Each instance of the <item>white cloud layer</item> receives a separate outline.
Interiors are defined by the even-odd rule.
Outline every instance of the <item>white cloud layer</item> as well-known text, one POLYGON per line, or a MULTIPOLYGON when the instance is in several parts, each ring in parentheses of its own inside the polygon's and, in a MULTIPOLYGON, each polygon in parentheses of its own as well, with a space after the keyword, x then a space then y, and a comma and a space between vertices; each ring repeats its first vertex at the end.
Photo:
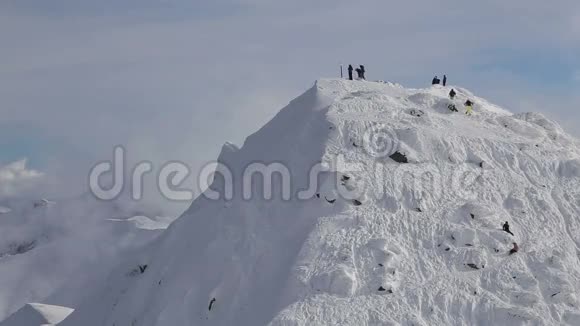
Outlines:
POLYGON ((0 167, 0 198, 10 196, 15 196, 28 189, 44 175, 42 173, 31 169, 28 169, 26 165, 26 160, 21 160, 0 167))
POLYGON ((40 138, 58 139, 63 149, 49 158, 47 168, 66 177, 74 171, 75 185, 83 181, 90 165, 110 157, 114 144, 125 145, 133 161, 150 160, 158 165, 169 160, 186 161, 194 171, 216 157, 222 143, 230 141, 240 144, 247 135, 257 129, 294 96, 307 88, 316 78, 337 76, 339 63, 366 64, 369 78, 396 81, 409 86, 425 86, 435 74, 447 73, 452 84, 459 84, 513 111, 540 110, 569 127, 579 123, 577 85, 573 81, 574 71, 578 71, 580 2, 567 0, 554 3, 536 0, 470 2, 460 1, 410 1, 393 3, 379 0, 351 1, 297 1, 287 2, 222 0, 209 3, 182 1, 99 1, 62 1, 47 2, 37 1, 0 3, 0 76, 0 117, 0 138, 14 137, 11 142, 17 144, 21 135, 1 135, 3 127, 16 124, 24 135, 33 131, 40 138), (535 64, 536 55, 549 58, 535 64), (558 69, 558 73, 549 78, 546 73, 558 69))

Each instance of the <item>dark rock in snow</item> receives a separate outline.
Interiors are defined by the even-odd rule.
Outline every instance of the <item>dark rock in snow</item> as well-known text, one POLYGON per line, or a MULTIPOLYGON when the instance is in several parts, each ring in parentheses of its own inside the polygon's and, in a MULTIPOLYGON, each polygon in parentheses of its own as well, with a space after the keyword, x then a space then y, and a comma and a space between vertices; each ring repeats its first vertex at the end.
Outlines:
POLYGON ((214 303, 215 303, 216 299, 214 298, 213 297, 209 304, 208 310, 211 311, 214 303))
POLYGON ((397 151, 388 157, 399 163, 408 163, 408 159, 407 159, 406 155, 403 154, 397 151))
POLYGON ((425 114, 424 113, 422 110, 419 110, 411 109, 409 112, 410 115, 417 117, 420 117, 425 114))
POLYGON ((480 269, 477 265, 472 263, 465 264, 467 265, 467 266, 473 269, 479 270, 480 269))
POLYGON ((355 206, 359 206, 362 205, 362 201, 361 203, 360 201, 355 199, 354 201, 353 199, 353 203, 355 206))
POLYGON ((36 247, 37 243, 36 240, 33 240, 29 242, 18 243, 20 244, 14 243, 9 245, 6 251, 2 252, 1 250, 0 252, 0 258, 1 258, 5 256, 13 256, 23 254, 28 252, 32 250, 36 247))
POLYGON ((147 271, 148 265, 139 265, 139 270, 141 274, 145 273, 146 269, 147 271))
POLYGON ((380 286, 378 290, 380 292, 387 292, 385 293, 391 294, 393 293, 392 289, 386 290, 388 289, 386 289, 382 286, 380 286))

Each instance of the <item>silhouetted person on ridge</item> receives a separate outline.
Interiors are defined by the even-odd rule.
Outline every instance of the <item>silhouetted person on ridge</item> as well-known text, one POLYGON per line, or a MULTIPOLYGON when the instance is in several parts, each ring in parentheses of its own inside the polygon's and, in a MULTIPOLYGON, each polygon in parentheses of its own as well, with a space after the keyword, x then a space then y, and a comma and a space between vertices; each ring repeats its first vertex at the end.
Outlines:
POLYGON ((365 73, 366 71, 364 66, 362 65, 360 65, 361 74, 361 78, 365 80, 366 80, 365 73))
POLYGON ((449 91, 449 96, 452 101, 456 95, 456 93, 454 89, 451 89, 450 93, 449 91))
POLYGON ((362 79, 362 70, 360 68, 356 68, 355 71, 356 71, 358 79, 362 79))
POLYGON ((353 68, 351 64, 350 66, 349 64, 348 69, 349 80, 353 80, 353 68))
POLYGON ((503 225, 503 231, 504 231, 512 235, 513 236, 515 235, 510 231, 510 227, 508 221, 506 221, 503 225))
POLYGON ((432 85, 439 85, 440 83, 440 78, 439 80, 437 76, 435 76, 432 81, 432 85))
POLYGON ((446 86, 447 80, 447 79, 446 75, 444 75, 442 83, 443 86, 446 86))
POLYGON ((513 242, 513 248, 510 250, 509 255, 511 255, 517 253, 519 250, 519 245, 518 247, 517 243, 513 242))

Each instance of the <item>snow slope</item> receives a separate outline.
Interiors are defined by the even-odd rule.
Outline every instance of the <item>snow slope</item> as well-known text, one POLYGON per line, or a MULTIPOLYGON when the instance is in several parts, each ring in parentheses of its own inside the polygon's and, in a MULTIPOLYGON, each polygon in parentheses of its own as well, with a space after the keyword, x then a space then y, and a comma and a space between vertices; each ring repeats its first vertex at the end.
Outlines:
POLYGON ((56 325, 66 318, 73 310, 69 308, 65 307, 56 306, 33 303, 26 305, 5 321, 4 320, 3 325, 10 326, 34 326, 38 325, 47 326, 56 325))
MULTIPOLYGON (((577 140, 567 135, 557 124, 536 113, 512 114, 460 88, 456 88, 458 113, 449 112, 448 88, 406 89, 396 84, 337 80, 319 80, 314 87, 290 103, 274 119, 248 138, 241 149, 226 143, 218 160, 232 170, 234 185, 232 200, 214 200, 203 196, 152 245, 125 260, 61 326, 265 325, 277 326, 330 325, 580 325, 580 146, 577 140), (272 183, 273 199, 263 198, 265 188, 260 179, 243 182, 243 171, 254 162, 284 164, 289 170, 289 178, 275 177, 272 183), (474 116, 464 116, 461 104, 468 98, 475 101, 474 116), (514 237, 500 229, 505 220, 510 223, 514 237), (319 181, 311 193, 302 192, 313 179, 319 181), (243 198, 244 185, 250 184, 252 199, 243 198), (507 254, 515 241, 521 250, 513 255, 507 254), (324 161, 319 174, 311 168, 324 161), (284 191, 287 184, 291 185, 288 200, 284 191)), ((227 193, 223 178, 217 177, 211 189, 227 193)))

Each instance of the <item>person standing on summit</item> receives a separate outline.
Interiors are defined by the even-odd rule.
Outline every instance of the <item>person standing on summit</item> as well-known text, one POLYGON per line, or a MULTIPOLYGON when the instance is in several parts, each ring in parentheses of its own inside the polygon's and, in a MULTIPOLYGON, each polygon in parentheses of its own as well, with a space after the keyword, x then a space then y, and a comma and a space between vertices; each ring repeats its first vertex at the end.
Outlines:
POLYGON ((359 80, 363 79, 363 72, 361 68, 359 67, 360 68, 356 68, 355 70, 357 73, 357 80, 359 80))
POLYGON ((432 81, 432 85, 439 85, 440 83, 440 81, 437 76, 435 76, 432 81))
POLYGON ((349 64, 348 69, 349 80, 351 80, 352 82, 353 78, 353 69, 352 65, 349 64))
POLYGON ((447 79, 446 75, 444 75, 442 83, 443 86, 446 86, 447 80, 447 79))
POLYGON ((361 78, 364 80, 366 80, 365 73, 366 71, 364 66, 362 65, 360 65, 361 74, 361 78))

